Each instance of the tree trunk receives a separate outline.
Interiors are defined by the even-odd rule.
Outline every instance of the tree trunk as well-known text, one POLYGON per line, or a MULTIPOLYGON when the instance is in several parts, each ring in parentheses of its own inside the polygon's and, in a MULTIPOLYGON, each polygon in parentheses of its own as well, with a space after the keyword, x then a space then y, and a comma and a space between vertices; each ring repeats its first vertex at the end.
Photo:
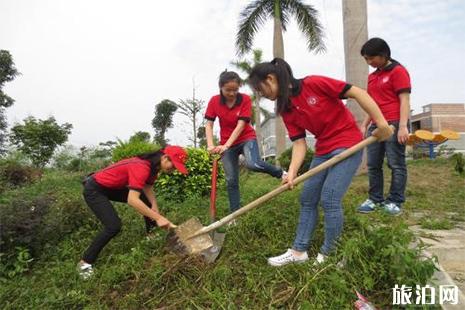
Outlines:
MULTIPOLYGON (((360 54, 361 47, 368 39, 367 14, 367 5, 366 0, 354 0, 348 1, 342 0, 343 18, 343 24, 345 63, 346 81, 355 86, 365 89, 367 88, 368 66, 363 58, 360 54)), ((359 104, 352 99, 349 99, 347 105, 354 116, 359 126, 366 114, 359 105, 359 104)), ((358 172, 366 171, 366 154, 364 154, 361 166, 358 172)))
MULTIPOLYGON (((275 0, 274 21, 274 26, 273 49, 273 56, 278 57, 284 59, 284 47, 282 30, 282 26, 280 18, 280 0, 275 0)), ((276 115, 275 120, 275 132, 276 154, 276 160, 285 149, 286 147, 286 132, 284 124, 281 116, 276 115)), ((280 164, 277 162, 278 166, 280 164)), ((275 106, 276 108, 276 101, 275 106)))
POLYGON ((255 117, 255 126, 256 136, 258 144, 260 156, 264 155, 263 154, 262 140, 261 129, 261 114, 259 102, 257 99, 254 99, 255 117))

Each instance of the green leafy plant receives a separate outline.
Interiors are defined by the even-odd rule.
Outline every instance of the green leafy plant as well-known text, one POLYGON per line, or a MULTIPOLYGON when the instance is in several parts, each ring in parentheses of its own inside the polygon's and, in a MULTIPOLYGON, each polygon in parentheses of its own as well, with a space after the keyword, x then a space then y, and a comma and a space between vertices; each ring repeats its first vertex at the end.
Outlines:
POLYGON ((122 159, 131 157, 145 153, 155 151, 161 148, 157 145, 146 141, 141 139, 133 139, 129 141, 118 140, 117 144, 113 150, 112 157, 113 163, 122 159))
POLYGON ((58 146, 64 144, 68 139, 69 134, 71 133, 72 125, 67 123, 60 125, 57 123, 54 117, 50 117, 42 121, 31 116, 24 119, 24 124, 16 124, 11 128, 10 141, 14 145, 31 160, 34 165, 38 167, 44 167, 49 162, 58 146))
MULTIPOLYGON (((159 177, 155 185, 155 188, 157 193, 166 197, 170 197, 175 200, 182 201, 189 197, 200 197, 209 193, 211 188, 211 175, 213 160, 205 149, 187 148, 188 156, 188 160, 186 164, 189 174, 185 176, 177 172, 169 175, 163 174, 159 177)), ((221 182, 224 174, 222 169, 218 169, 218 182, 221 182)))
MULTIPOLYGON (((291 147, 287 149, 279 156, 278 160, 281 166, 284 170, 288 170, 291 161, 292 153, 292 147, 291 147)), ((298 172, 298 176, 306 172, 309 168, 314 155, 314 151, 309 148, 308 148, 305 156, 304 161, 298 172)))
POLYGON ((462 153, 455 153, 452 157, 452 158, 455 163, 455 168, 454 166, 455 171, 459 173, 461 175, 463 175, 465 170, 465 159, 462 153))

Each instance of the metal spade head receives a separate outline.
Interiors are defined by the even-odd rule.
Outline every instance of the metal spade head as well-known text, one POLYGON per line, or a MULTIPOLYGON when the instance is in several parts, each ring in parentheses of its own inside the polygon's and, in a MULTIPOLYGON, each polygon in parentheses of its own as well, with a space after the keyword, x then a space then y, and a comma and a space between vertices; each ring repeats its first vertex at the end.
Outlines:
POLYGON ((203 226, 200 221, 196 218, 192 218, 187 221, 179 225, 167 235, 167 247, 172 251, 178 254, 185 255, 199 254, 203 251, 208 249, 214 246, 213 241, 209 234, 204 234, 191 238, 190 238, 194 233, 203 228, 203 226))

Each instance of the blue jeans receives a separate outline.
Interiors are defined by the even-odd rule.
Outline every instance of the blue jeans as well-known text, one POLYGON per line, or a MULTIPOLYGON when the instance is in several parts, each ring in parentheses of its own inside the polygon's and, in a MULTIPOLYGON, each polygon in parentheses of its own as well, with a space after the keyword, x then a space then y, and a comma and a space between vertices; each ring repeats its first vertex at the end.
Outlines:
POLYGON ((226 179, 228 195, 229 197, 230 211, 233 212, 240 208, 239 176, 239 155, 243 154, 246 161, 246 166, 249 170, 266 173, 280 179, 284 171, 280 168, 267 163, 260 159, 257 141, 255 140, 249 140, 233 146, 223 153, 222 161, 226 179))
MULTIPOLYGON (((343 211, 341 202, 343 197, 350 185, 351 181, 361 163, 362 153, 361 151, 308 179, 304 184, 300 199, 301 205, 300 216, 293 247, 294 250, 303 252, 307 250, 318 222, 319 217, 318 212, 318 205, 320 201, 324 212, 324 223, 325 237, 320 252, 325 255, 329 254, 333 247, 335 242, 342 232, 343 224, 343 211)), ((310 166, 310 169, 326 161, 345 150, 341 148, 324 155, 314 157, 310 166)))
MULTIPOLYGON (((405 154, 405 145, 399 143, 397 139, 398 127, 398 122, 388 122, 396 127, 394 134, 387 140, 382 142, 375 142, 367 147, 367 160, 369 180, 369 197, 373 202, 378 203, 385 201, 384 196, 384 186, 383 167, 384 157, 387 157, 388 166, 391 170, 391 184, 389 194, 385 202, 393 202, 400 206, 405 200, 405 195, 404 197, 407 179, 407 172, 405 154)), ((368 130, 368 134, 371 135, 372 131, 376 129, 376 126, 372 125, 368 130)))

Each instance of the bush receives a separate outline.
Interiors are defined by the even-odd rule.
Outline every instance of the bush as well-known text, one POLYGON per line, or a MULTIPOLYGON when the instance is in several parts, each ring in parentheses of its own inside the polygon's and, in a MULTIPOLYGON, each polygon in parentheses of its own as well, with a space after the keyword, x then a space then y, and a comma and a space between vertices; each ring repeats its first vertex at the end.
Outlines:
POLYGON ((455 153, 452 157, 452 158, 455 163, 455 168, 454 166, 455 171, 462 175, 464 174, 465 161, 464 157, 462 153, 455 153))
POLYGON ((158 150, 160 149, 160 146, 143 140, 138 139, 134 139, 126 142, 119 139, 117 146, 113 149, 112 158, 113 162, 116 162, 122 159, 127 158, 133 157, 137 155, 158 150))
POLYGON ((58 174, 57 177, 45 176, 41 182, 17 191, 12 195, 1 197, 0 202, 0 254, 2 262, 0 270, 0 278, 5 277, 10 278, 27 270, 30 262, 43 254, 49 249, 54 247, 68 235, 80 227, 90 223, 93 219, 80 194, 79 177, 74 176, 68 177, 63 174, 58 174))
MULTIPOLYGON (((287 149, 279 156, 278 160, 282 168, 287 171, 289 167, 291 161, 292 153, 292 147, 291 147, 287 149)), ((311 161, 312 161, 314 153, 312 149, 308 148, 305 156, 304 161, 298 172, 298 176, 304 173, 309 169, 311 161)))
MULTIPOLYGON (((155 185, 155 189, 158 194, 176 201, 183 201, 187 198, 200 197, 209 194, 211 189, 211 177, 213 160, 205 149, 187 148, 188 156, 188 160, 186 164, 189 173, 186 177, 178 172, 169 175, 161 174, 155 185)), ((224 178, 224 173, 222 169, 218 169, 218 183, 224 178)))
POLYGON ((24 165, 14 161, 6 161, 1 163, 0 164, 0 178, 2 182, 7 183, 7 185, 16 186, 21 186, 26 184, 31 183, 39 179, 43 172, 39 169, 24 165))

